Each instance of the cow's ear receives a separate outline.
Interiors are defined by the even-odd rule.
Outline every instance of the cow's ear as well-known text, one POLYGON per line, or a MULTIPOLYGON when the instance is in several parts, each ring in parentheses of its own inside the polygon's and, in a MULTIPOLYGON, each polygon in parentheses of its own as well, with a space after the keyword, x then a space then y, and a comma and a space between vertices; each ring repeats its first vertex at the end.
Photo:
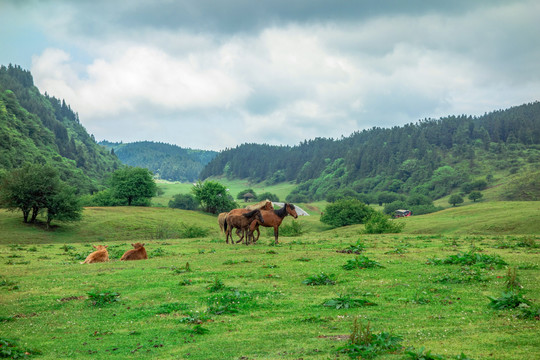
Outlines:
POLYGON ((108 248, 108 245, 103 246, 106 248, 108 248))
POLYGON ((136 246, 132 243, 131 245, 134 247, 136 246))
POLYGON ((91 246, 96 249, 98 248, 94 245, 91 246))
POLYGON ((144 248, 145 244, 145 243, 143 243, 142 245, 144 248))

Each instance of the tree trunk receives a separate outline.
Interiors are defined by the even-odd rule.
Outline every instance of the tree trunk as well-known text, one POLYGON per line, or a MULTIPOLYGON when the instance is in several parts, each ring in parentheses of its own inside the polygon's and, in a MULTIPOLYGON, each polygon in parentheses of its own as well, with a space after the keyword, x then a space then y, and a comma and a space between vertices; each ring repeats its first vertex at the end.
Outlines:
POLYGON ((35 223, 37 216, 39 212, 39 207, 35 206, 33 206, 32 209, 32 214, 30 222, 33 223, 35 223))

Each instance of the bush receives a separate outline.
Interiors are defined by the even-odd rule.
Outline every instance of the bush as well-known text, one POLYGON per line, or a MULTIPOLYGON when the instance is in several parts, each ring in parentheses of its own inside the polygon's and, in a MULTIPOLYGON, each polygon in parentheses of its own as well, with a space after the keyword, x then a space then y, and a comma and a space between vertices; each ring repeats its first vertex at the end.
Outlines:
POLYGON ((275 194, 269 192, 265 192, 260 194, 256 197, 261 201, 267 199, 273 202, 278 202, 280 201, 278 196, 275 194))
POLYGON ((373 268, 377 267, 382 268, 384 267, 377 262, 377 261, 369 259, 368 257, 360 255, 355 258, 355 259, 347 261, 347 264, 343 265, 343 268, 347 270, 362 269, 369 268, 373 268))
POLYGON ((105 305, 111 304, 118 301, 119 293, 108 290, 103 290, 105 291, 95 291, 97 292, 92 291, 87 293, 88 297, 88 299, 93 306, 101 307, 105 305))
POLYGON ((313 275, 304 280, 302 283, 306 285, 316 286, 323 285, 335 285, 336 282, 333 274, 329 275, 328 275, 323 272, 319 274, 313 275))
POLYGON ((283 236, 287 236, 291 237, 298 236, 302 235, 304 232, 303 225, 299 222, 294 220, 289 224, 285 224, 281 225, 280 229, 279 234, 283 236))
POLYGON ((338 200, 334 203, 328 205, 320 219, 321 222, 337 227, 355 224, 363 224, 370 218, 375 211, 374 209, 356 199, 349 198, 338 200))
POLYGON ((406 223, 392 221, 389 217, 380 212, 375 211, 366 223, 364 232, 368 234, 396 233, 400 233, 403 229, 406 223))
POLYGON ((169 201, 168 206, 170 208, 174 208, 186 210, 195 210, 197 209, 199 204, 197 200, 193 195, 189 194, 178 194, 173 196, 173 199, 169 201))

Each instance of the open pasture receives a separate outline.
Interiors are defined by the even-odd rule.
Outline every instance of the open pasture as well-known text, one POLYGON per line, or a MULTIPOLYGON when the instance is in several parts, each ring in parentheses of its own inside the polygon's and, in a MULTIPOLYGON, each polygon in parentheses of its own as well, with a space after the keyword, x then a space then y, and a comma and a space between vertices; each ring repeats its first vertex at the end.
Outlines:
MULTIPOLYGON (((538 320, 519 318, 520 310, 492 310, 488 296, 499 297, 504 290, 509 268, 515 269, 525 298, 540 304, 540 248, 538 232, 522 233, 455 234, 450 230, 423 234, 363 235, 359 226, 328 230, 315 224, 316 216, 299 218, 298 222, 305 223, 306 232, 298 237, 280 236, 280 245, 272 247, 273 237, 263 233, 256 246, 227 245, 218 230, 216 217, 193 212, 154 208, 86 208, 82 223, 63 226, 52 232, 20 225, 17 214, 0 212, 0 337, 15 341, 18 351, 39 352, 38 359, 158 359, 319 359, 350 358, 336 351, 347 343, 355 317, 369 325, 374 333, 387 332, 401 337, 401 347, 423 348, 450 360, 463 353, 472 359, 537 359, 540 344, 538 320), (438 260, 472 252, 506 262, 470 265, 448 264, 434 265, 438 260), (91 244, 108 244, 111 262, 85 265, 80 264, 92 250, 91 244), (146 243, 149 260, 122 262, 118 258, 137 241, 146 243), (375 263, 374 267, 362 269, 363 256, 375 263), (197 237, 197 229, 208 229, 204 235, 197 237), (180 224, 194 225, 189 231, 180 224), (362 249, 360 254, 344 252, 362 249)), ((403 219, 414 232, 426 225, 426 216, 403 219)), ((434 227, 447 223, 448 210, 430 218, 434 227)), ((405 359, 404 351, 379 355, 376 359, 405 359)), ((479 218, 464 216, 455 219, 463 226, 470 226, 479 218)), ((538 204, 521 203, 523 207, 537 208, 538 204)))

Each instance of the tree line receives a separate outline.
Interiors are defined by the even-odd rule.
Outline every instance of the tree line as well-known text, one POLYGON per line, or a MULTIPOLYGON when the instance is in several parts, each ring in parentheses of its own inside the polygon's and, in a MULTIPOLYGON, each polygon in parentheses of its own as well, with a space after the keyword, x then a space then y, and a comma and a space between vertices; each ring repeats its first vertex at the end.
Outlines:
POLYGON ((503 110, 495 111, 478 117, 466 116, 450 116, 436 120, 426 119, 400 127, 384 128, 375 127, 368 130, 359 131, 340 139, 317 138, 305 141, 294 147, 251 144, 245 144, 220 152, 201 172, 200 179, 223 175, 233 178, 243 178, 271 183, 283 181, 294 181, 298 184, 287 201, 307 201, 324 199, 331 191, 351 189, 360 194, 387 192, 402 194, 422 194, 434 199, 448 194, 454 189, 479 177, 485 177, 494 171, 504 169, 514 173, 528 164, 540 164, 540 101, 503 110))

